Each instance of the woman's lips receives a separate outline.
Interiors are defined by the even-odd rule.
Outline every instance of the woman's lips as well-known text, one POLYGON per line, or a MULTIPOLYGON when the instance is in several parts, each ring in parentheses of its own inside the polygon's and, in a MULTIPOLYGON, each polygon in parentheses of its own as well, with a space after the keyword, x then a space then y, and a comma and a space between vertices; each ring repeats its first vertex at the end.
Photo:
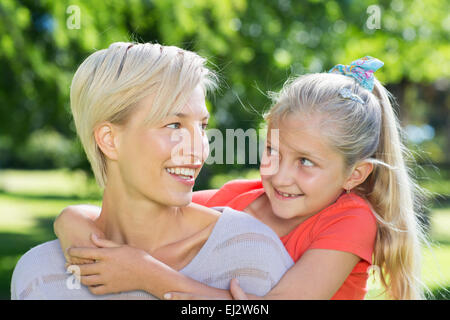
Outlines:
POLYGON ((179 182, 192 187, 195 183, 195 176, 184 176, 181 174, 172 173, 170 172, 166 169, 166 172, 176 180, 179 182))
POLYGON ((297 199, 304 195, 305 194, 291 194, 282 192, 274 188, 274 193, 276 198, 282 200, 292 200, 297 199))

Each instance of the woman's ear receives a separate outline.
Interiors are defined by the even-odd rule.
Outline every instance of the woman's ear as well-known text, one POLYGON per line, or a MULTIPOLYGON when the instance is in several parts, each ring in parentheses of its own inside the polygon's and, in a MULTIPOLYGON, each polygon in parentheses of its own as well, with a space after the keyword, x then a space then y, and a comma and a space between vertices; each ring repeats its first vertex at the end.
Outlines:
POLYGON ((349 178, 345 181, 343 188, 347 190, 350 190, 354 188, 364 182, 369 175, 373 170, 373 165, 371 162, 363 161, 359 163, 355 166, 355 167, 351 173, 349 178))
POLYGON ((108 122, 106 122, 97 126, 94 131, 94 136, 97 144, 100 149, 104 155, 108 158, 112 160, 117 160, 118 150, 117 151, 118 143, 118 132, 117 127, 108 122))

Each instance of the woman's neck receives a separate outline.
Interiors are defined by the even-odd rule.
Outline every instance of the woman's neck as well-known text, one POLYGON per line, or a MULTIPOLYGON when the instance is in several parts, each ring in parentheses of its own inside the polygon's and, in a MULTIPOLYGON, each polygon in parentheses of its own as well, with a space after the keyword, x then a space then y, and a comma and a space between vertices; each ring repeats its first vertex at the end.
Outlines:
POLYGON ((182 208, 176 207, 167 207, 151 201, 142 196, 131 195, 128 191, 121 188, 106 186, 104 193, 101 214, 95 223, 104 231, 107 238, 120 244, 125 244, 142 249, 150 253, 168 244, 178 241, 183 234, 182 229, 182 208))

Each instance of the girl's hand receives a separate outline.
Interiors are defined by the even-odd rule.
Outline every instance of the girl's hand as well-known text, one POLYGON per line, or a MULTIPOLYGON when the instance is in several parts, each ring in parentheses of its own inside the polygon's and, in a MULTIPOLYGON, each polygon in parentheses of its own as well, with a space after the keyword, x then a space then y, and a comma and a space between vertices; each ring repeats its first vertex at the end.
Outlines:
POLYGON ((248 300, 248 297, 244 291, 240 288, 238 279, 237 281, 235 278, 230 281, 230 292, 234 300, 248 300))
POLYGON ((147 259, 154 259, 149 254, 142 250, 125 245, 120 245, 111 241, 103 239, 98 239, 95 235, 91 235, 91 240, 98 248, 71 248, 67 251, 71 258, 90 259, 94 261, 94 263, 79 265, 77 267, 80 273, 82 284, 88 286, 91 293, 99 295, 137 290, 144 290, 142 286, 144 274, 143 270, 145 263, 141 263, 147 259))
MULTIPOLYGON (((193 293, 175 292, 169 292, 164 295, 164 300, 225 300, 223 296, 219 297, 198 295, 193 293)), ((248 300, 246 293, 240 288, 238 280, 235 278, 230 281, 230 291, 231 297, 235 300, 248 300)))
POLYGON ((90 239, 90 234, 94 233, 100 238, 105 238, 104 234, 96 225, 93 220, 94 216, 97 216, 100 209, 96 207, 85 205, 79 205, 77 206, 70 206, 64 209, 54 222, 54 231, 59 240, 62 249, 67 263, 70 264, 80 264, 93 263, 93 260, 74 257, 72 257, 67 253, 67 249, 71 247, 89 247, 96 248, 96 246, 90 239))

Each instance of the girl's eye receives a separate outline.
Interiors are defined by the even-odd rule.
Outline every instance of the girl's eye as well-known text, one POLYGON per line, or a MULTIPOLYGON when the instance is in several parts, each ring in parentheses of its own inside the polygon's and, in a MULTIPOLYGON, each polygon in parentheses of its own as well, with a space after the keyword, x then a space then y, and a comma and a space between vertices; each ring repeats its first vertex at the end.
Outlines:
POLYGON ((202 123, 201 126, 202 130, 206 130, 208 126, 208 123, 202 123))
POLYGON ((180 123, 173 123, 166 125, 166 127, 174 129, 178 129, 182 126, 181 125, 180 123))
POLYGON ((305 158, 301 158, 300 161, 303 164, 308 167, 310 167, 314 166, 314 163, 309 160, 305 158))

